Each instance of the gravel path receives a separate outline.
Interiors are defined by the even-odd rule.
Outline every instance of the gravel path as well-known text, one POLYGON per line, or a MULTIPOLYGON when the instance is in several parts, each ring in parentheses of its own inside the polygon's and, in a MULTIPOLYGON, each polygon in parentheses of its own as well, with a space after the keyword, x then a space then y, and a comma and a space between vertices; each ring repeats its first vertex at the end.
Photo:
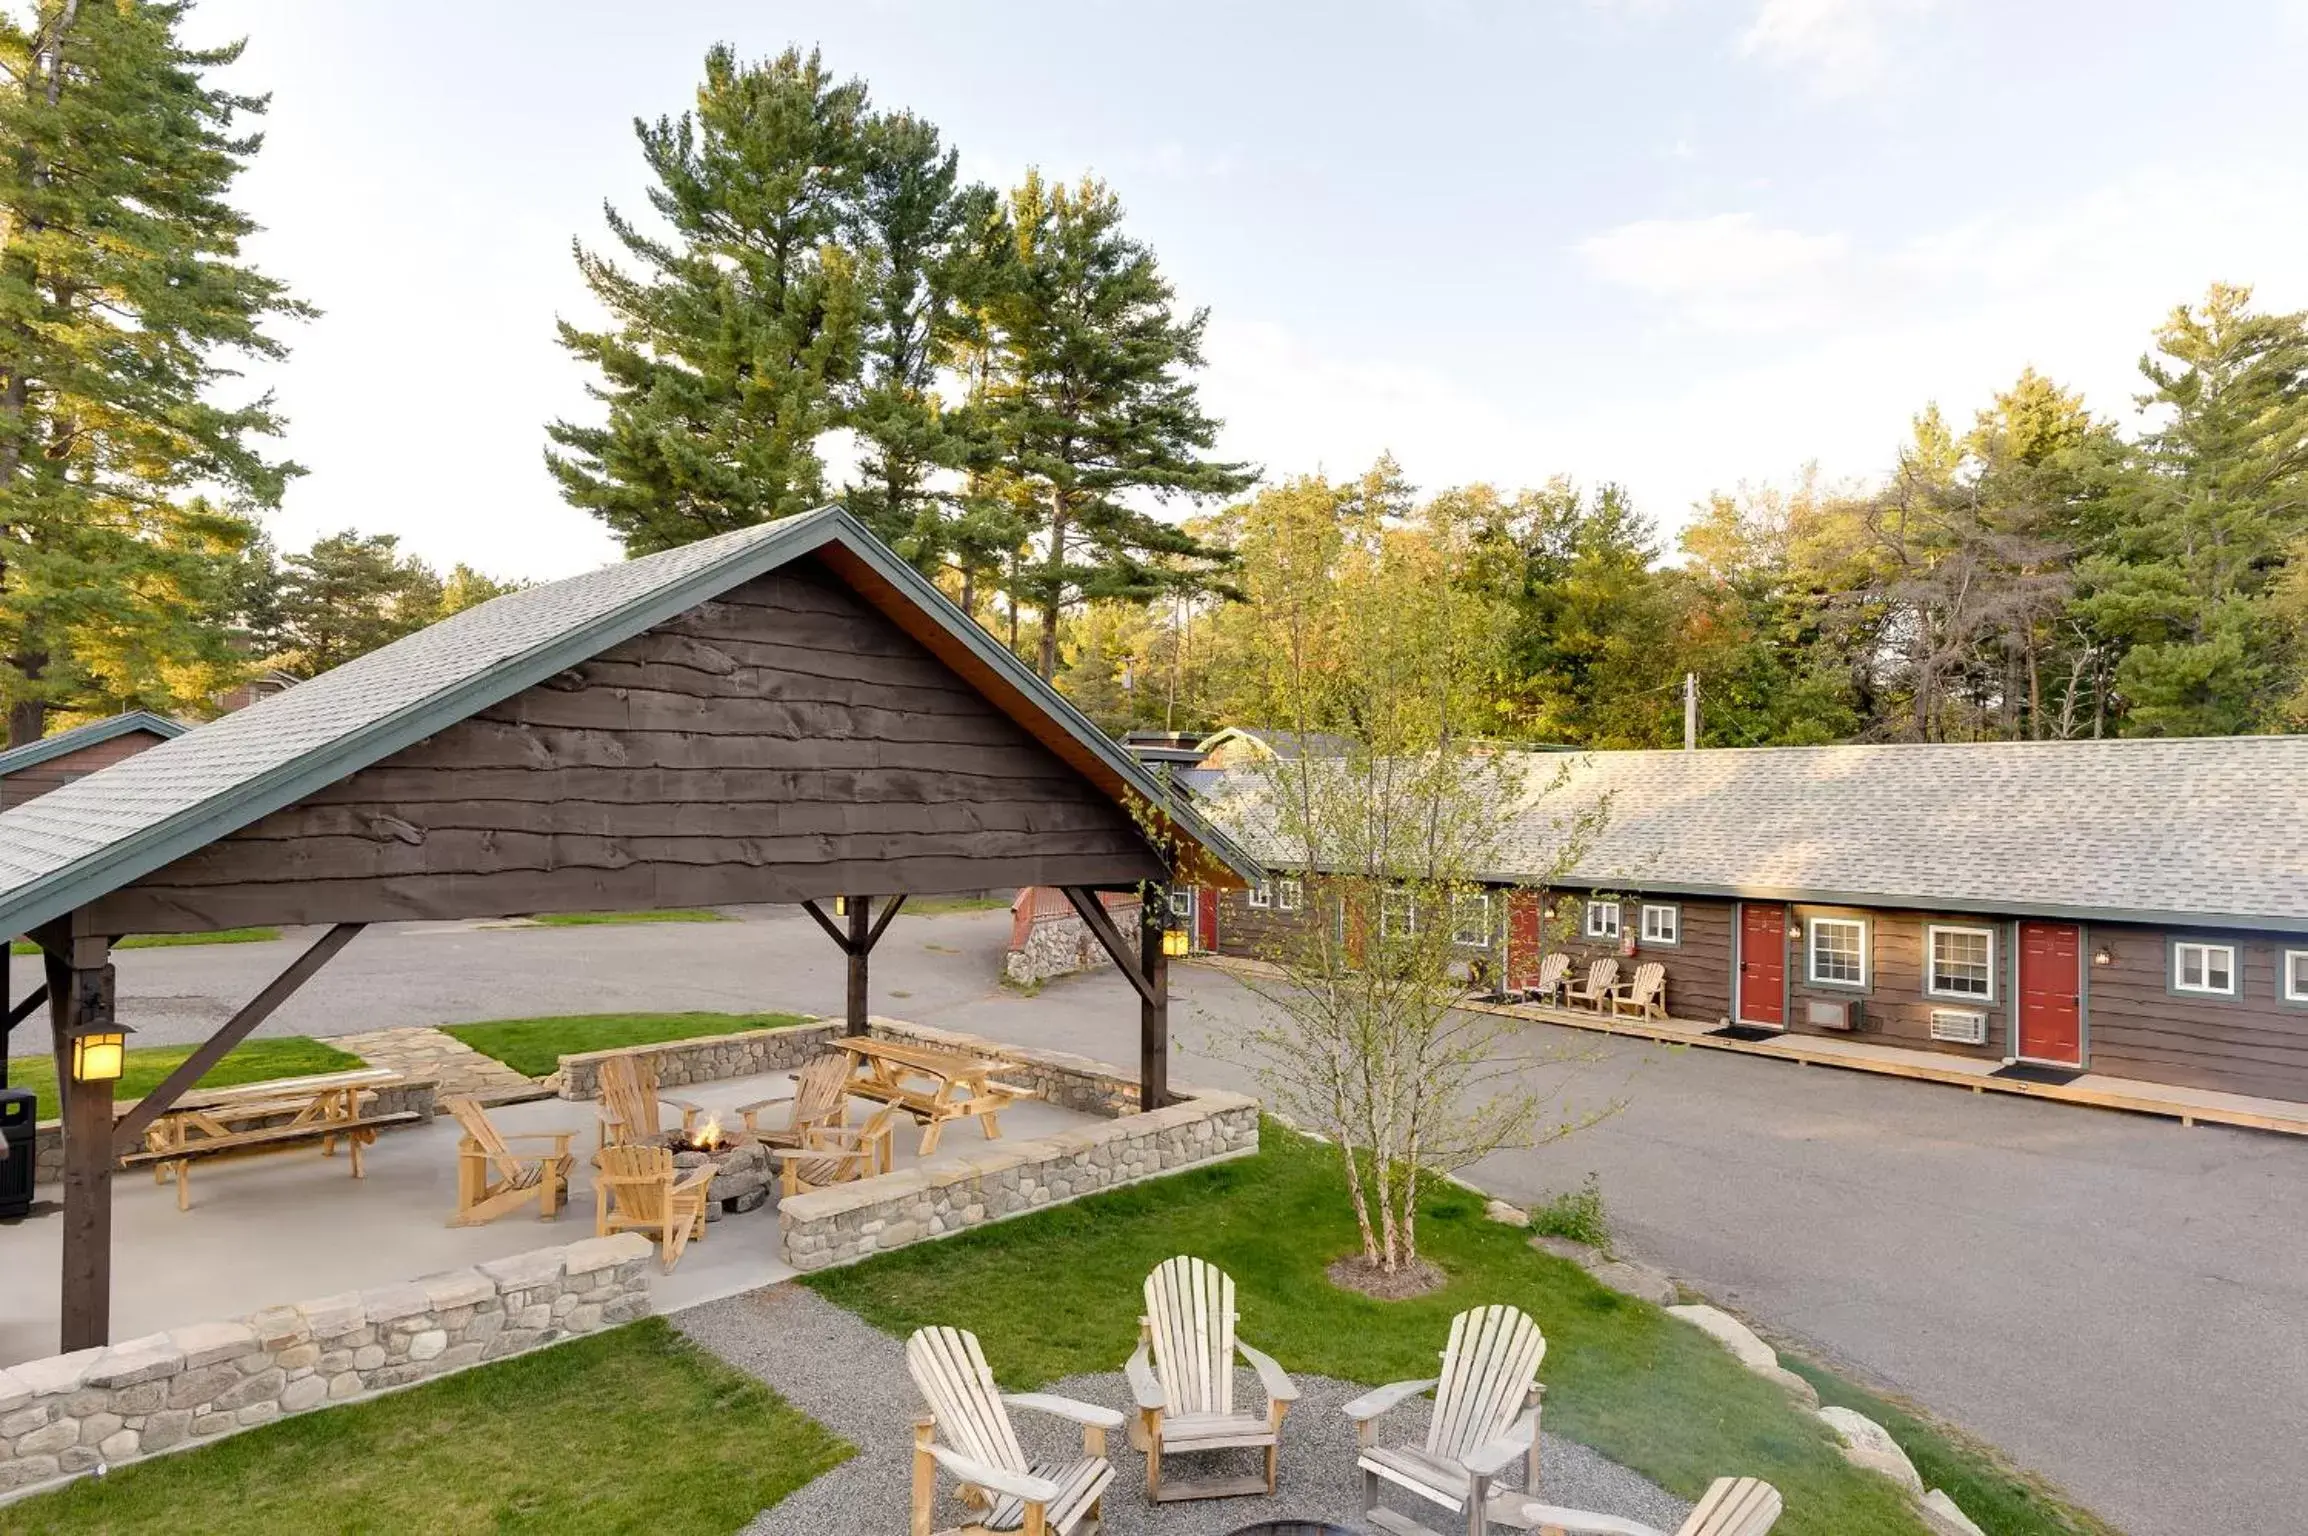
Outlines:
MULTIPOLYGON (((903 1530, 911 1477, 911 1426, 922 1406, 903 1365, 902 1344, 802 1287, 786 1284, 672 1313, 671 1321, 695 1341, 774 1387, 793 1405, 859 1447, 858 1455, 758 1517, 743 1536, 886 1536, 903 1530)), ((1365 1388, 1321 1377, 1298 1376, 1302 1396, 1286 1425, 1279 1497, 1213 1500, 1151 1508, 1143 1495, 1143 1461, 1119 1431, 1108 1440, 1118 1473, 1104 1500, 1107 1536, 1219 1536, 1260 1520, 1293 1517, 1353 1521, 1361 1516, 1350 1427, 1337 1409, 1365 1388)), ((1673 1531, 1691 1507, 1586 1447, 1548 1435, 1542 1446, 1542 1480, 1548 1502, 1615 1514, 1673 1531)), ((1070 1457, 1079 1453, 1079 1429, 1038 1415, 1020 1414, 1013 1420, 1031 1456, 1070 1457)), ((1059 1381, 1049 1391, 1127 1411, 1130 1399, 1120 1371, 1059 1381)), ((1394 1419, 1406 1434, 1417 1430, 1417 1408, 1405 1407, 1394 1419)), ((963 1511, 948 1498, 941 1503, 940 1522, 958 1524, 963 1511)))

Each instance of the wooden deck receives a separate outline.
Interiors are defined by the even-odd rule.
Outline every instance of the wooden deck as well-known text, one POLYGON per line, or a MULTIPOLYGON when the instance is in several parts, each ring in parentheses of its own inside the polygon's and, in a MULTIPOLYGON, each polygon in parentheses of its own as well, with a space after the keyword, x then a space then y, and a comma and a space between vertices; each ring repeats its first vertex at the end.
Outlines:
MULTIPOLYGON (((1800 1067, 1826 1067, 1874 1073, 1967 1088, 1976 1093, 2002 1093, 2173 1118, 2185 1125, 2218 1124, 2308 1137, 2308 1103, 2258 1097, 2088 1073, 2062 1085, 1993 1077, 2003 1063, 1858 1040, 1791 1034, 1764 1041, 1745 1041, 1712 1034, 1716 1023, 1672 1018, 1665 1020, 1599 1016, 1590 1010, 1527 1004, 1503 1005, 1468 1002, 1471 1010, 1669 1044, 1714 1049, 1788 1061, 1800 1067)), ((1260 963, 1229 957, 1197 956, 1196 960, 1230 969, 1257 969, 1260 963)))

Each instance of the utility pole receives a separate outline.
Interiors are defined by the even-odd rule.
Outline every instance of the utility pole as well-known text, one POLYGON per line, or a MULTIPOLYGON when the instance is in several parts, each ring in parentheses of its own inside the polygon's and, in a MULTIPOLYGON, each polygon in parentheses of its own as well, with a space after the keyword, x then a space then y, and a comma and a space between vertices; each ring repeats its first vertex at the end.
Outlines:
POLYGON ((1695 672, 1687 672, 1684 681, 1684 751, 1696 751, 1698 734, 1698 692, 1695 672))

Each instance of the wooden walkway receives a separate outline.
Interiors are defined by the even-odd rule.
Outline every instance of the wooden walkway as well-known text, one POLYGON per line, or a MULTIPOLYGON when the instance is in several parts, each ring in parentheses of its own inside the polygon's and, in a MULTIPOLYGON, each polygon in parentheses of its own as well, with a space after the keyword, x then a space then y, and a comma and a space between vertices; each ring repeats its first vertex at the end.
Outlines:
MULTIPOLYGON (((1470 1010, 1668 1044, 1713 1049, 1789 1061, 1800 1067, 1826 1067, 1874 1073, 1967 1088, 1976 1093, 2002 1093, 2173 1118, 2185 1125, 2218 1124, 2308 1137, 2308 1104, 2088 1073, 2062 1085, 1993 1076, 2003 1063, 1872 1042, 1795 1034, 1751 1042, 1713 1034, 1718 1025, 1711 1022, 1604 1017, 1587 1010, 1528 1004, 1502 1005, 1468 1002, 1470 1010)), ((1206 955, 1194 958, 1221 969, 1257 970, 1261 962, 1206 955)))

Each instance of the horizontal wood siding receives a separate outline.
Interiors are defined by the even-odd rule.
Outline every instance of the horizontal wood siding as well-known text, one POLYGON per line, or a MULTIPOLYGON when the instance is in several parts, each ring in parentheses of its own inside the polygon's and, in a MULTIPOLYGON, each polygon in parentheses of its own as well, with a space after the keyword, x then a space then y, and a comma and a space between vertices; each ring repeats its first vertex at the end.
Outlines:
POLYGON ((483 917, 543 911, 795 901, 807 897, 1136 881, 1160 870, 1129 815, 897 626, 812 561, 751 582, 186 857, 102 902, 97 917, 105 931, 165 932, 259 923, 483 917))
MULTIPOLYGON (((1571 977, 1582 981, 1592 960, 1609 955, 1620 960, 1620 981, 1631 981, 1636 966, 1655 961, 1664 965, 1667 977, 1666 1006, 1672 1017, 1708 1022, 1726 1016, 1730 1010, 1731 941, 1735 909, 1732 903, 1676 897, 1654 897, 1653 902, 1680 906, 1681 943, 1673 947, 1638 944, 1634 957, 1624 956, 1617 943, 1585 938, 1584 907, 1590 892, 1566 890, 1554 893, 1558 918, 1546 927, 1547 933, 1564 935, 1555 945, 1572 956, 1571 977)), ((1621 897, 1623 931, 1639 934, 1641 898, 1621 897)))
POLYGON ((1801 924, 1805 942, 1789 941, 1789 1032, 1879 1041, 1903 1047, 2000 1060, 2008 1054, 2013 927, 2010 921, 1963 915, 1805 906, 1791 907, 1790 930, 1801 924), (1934 924, 1994 929, 1994 1000, 1990 1003, 1925 996, 1924 931, 1934 924), (1809 920, 1821 917, 1865 919, 1869 926, 1868 987, 1862 991, 1808 982, 1809 920), (1978 1046, 1932 1040, 1929 1033, 1930 1013, 1936 1007, 1982 1012, 1987 1016, 1986 1043, 1978 1046), (1807 1024, 1806 1001, 1813 998, 1834 1001, 1857 999, 1862 1003, 1863 1027, 1854 1035, 1807 1024))
POLYGON ((1316 890, 1305 889, 1300 909, 1289 912, 1249 906, 1247 889, 1218 890, 1219 909, 1217 953, 1250 958, 1272 958, 1306 931, 1308 925, 1330 910, 1316 890))
POLYGON ((143 730, 133 730, 0 777, 0 811, 19 805, 160 743, 164 738, 143 730))
POLYGON ((2308 1102, 2308 1008, 2280 1002, 2280 968, 2286 948, 2308 949, 2308 938, 2092 924, 2085 931, 2088 1067, 2109 1075, 2308 1102), (2168 982, 2168 943, 2174 939, 2236 945, 2241 972, 2241 995, 2232 999, 2172 995, 2168 982), (2113 963, 2103 967, 2088 964, 2092 951, 2105 947, 2113 963))

